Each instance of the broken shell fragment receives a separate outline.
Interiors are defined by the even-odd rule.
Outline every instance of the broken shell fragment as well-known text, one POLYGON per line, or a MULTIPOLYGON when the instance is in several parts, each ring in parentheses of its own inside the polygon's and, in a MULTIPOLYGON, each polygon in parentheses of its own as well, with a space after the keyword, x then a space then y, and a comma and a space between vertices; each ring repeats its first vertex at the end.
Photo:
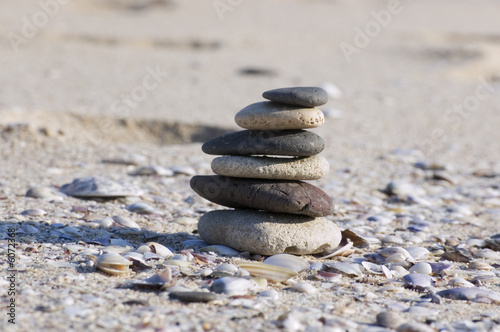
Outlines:
POLYGON ((295 271, 288 268, 273 265, 264 263, 257 262, 253 263, 248 263, 242 262, 237 264, 238 266, 247 271, 253 276, 266 278, 268 281, 276 283, 285 281, 292 277, 296 276, 298 273, 295 271))
POLYGON ((150 251, 159 255, 162 257, 167 259, 173 257, 174 255, 168 248, 158 243, 154 242, 149 242, 148 241, 147 246, 149 246, 151 250, 150 251))
POLYGON ((111 275, 118 276, 127 274, 131 271, 129 267, 133 264, 130 260, 116 253, 110 252, 99 256, 96 262, 96 268, 102 271, 111 275))

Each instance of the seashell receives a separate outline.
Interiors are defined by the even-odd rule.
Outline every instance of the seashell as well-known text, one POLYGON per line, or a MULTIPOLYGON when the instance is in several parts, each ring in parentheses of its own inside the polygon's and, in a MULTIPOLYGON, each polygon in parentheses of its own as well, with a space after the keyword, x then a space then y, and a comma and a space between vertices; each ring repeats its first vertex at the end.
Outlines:
POLYGON ((476 247, 483 248, 486 246, 486 243, 484 239, 473 238, 469 238, 466 242, 466 246, 472 247, 476 247))
POLYGON ((213 270, 209 268, 203 268, 199 270, 196 273, 201 276, 204 277, 206 277, 212 274, 213 272, 213 270))
POLYGON ((114 253, 121 254, 126 253, 130 251, 131 247, 127 246, 123 246, 111 245, 110 246, 106 246, 103 250, 104 253, 114 253))
POLYGON ((150 246, 145 244, 143 245, 142 245, 135 250, 137 252, 142 254, 146 252, 151 252, 152 250, 150 246))
POLYGON ((405 267, 395 265, 397 266, 391 266, 391 274, 395 276, 393 277, 402 277, 410 273, 404 268, 405 267))
POLYGON ((387 258, 388 257, 394 254, 400 254, 404 256, 406 260, 407 259, 412 259, 412 257, 408 251, 400 247, 388 247, 383 249, 382 249, 377 252, 380 255, 387 258))
POLYGON ((217 254, 225 256, 238 256, 240 252, 229 247, 221 245, 211 245, 200 249, 200 251, 204 251, 217 253, 217 254))
POLYGON ((442 259, 443 259, 456 262, 470 262, 472 258, 469 253, 465 253, 464 250, 460 251, 454 250, 449 250, 451 251, 447 251, 442 255, 442 259))
POLYGON ((355 251, 351 250, 351 248, 353 246, 353 242, 348 242, 347 244, 343 246, 331 253, 318 259, 325 259, 337 256, 347 256, 353 253, 355 251))
POLYGON ((387 257, 386 258, 385 263, 398 263, 405 262, 407 258, 403 254, 399 253, 395 253, 387 257))
POLYGON ((347 230, 342 231, 342 238, 351 240, 354 246, 358 248, 368 248, 370 245, 370 241, 357 233, 350 229, 345 229, 347 230))
POLYGON ((172 170, 164 168, 160 166, 143 166, 134 170, 133 172, 129 173, 130 175, 137 176, 172 176, 175 174, 172 170))
POLYGON ((381 265, 376 264, 366 261, 364 261, 360 264, 369 272, 375 274, 381 274, 383 273, 381 265))
POLYGON ((478 250, 475 252, 474 253, 474 257, 488 259, 498 261, 500 261, 500 252, 491 250, 492 249, 481 249, 483 250, 478 250))
POLYGON ((424 289, 433 286, 434 282, 433 278, 425 274, 412 273, 405 275, 403 278, 406 287, 413 289, 424 289))
POLYGON ((158 260, 163 258, 163 257, 155 253, 151 252, 144 252, 143 255, 144 260, 149 260, 154 259, 158 260))
POLYGON ((35 209, 28 209, 21 212, 20 215, 27 216, 42 216, 47 214, 47 212, 45 210, 41 209, 33 208, 35 209))
POLYGON ((410 268, 409 269, 408 271, 411 273, 427 274, 428 275, 432 273, 432 268, 430 264, 425 262, 419 262, 421 263, 417 263, 410 268))
POLYGON ((457 288, 454 288, 441 291, 436 294, 442 297, 458 300, 464 300, 480 302, 493 303, 500 304, 500 294, 492 292, 476 287, 461 287, 457 288))
POLYGON ((305 282, 300 282, 298 283, 294 283, 291 288, 296 291, 300 293, 311 294, 313 294, 317 292, 317 290, 312 284, 305 282))
POLYGON ((337 282, 341 280, 342 276, 343 275, 339 273, 335 273, 324 271, 318 271, 316 275, 315 274, 315 278, 319 280, 323 280, 331 282, 337 282))
POLYGON ((426 248, 420 247, 408 247, 404 249, 411 255, 411 256, 415 261, 420 259, 424 259, 428 257, 430 253, 426 248))
POLYGON ((125 217, 117 216, 113 216, 112 218, 117 225, 126 228, 135 229, 139 230, 140 229, 139 225, 130 219, 125 217))
POLYGON ((364 257, 365 258, 369 261, 372 262, 379 264, 383 264, 385 261, 385 257, 375 253, 368 253, 370 254, 365 254, 364 257))
POLYGON ((145 192, 141 189, 131 185, 100 177, 83 177, 74 179, 73 182, 61 186, 60 191, 66 195, 81 198, 113 198, 131 196, 140 196, 145 192))
POLYGON ((471 269, 487 271, 493 270, 493 268, 491 265, 484 262, 478 261, 473 261, 468 264, 469 269, 471 269))
POLYGON ((105 228, 111 228, 114 224, 114 220, 110 217, 106 217, 102 219, 95 220, 92 222, 96 222, 100 227, 105 228))
POLYGON ((448 285, 452 286, 453 287, 474 287, 476 286, 472 283, 466 280, 462 277, 458 277, 449 281, 448 285))
POLYGON ((269 257, 263 261, 265 262, 263 263, 278 266, 290 269, 298 273, 303 271, 309 268, 309 264, 307 261, 300 257, 288 254, 278 254, 269 257))
POLYGON ((154 208, 147 204, 142 202, 138 202, 127 206, 127 207, 124 208, 131 212, 141 214, 151 214, 156 212, 156 210, 154 208))
POLYGON ((478 286, 479 286, 485 283, 494 283, 492 282, 498 283, 500 280, 500 279, 493 275, 480 275, 478 276, 477 276, 472 279, 472 283, 478 286))
POLYGON ((241 262, 236 264, 247 271, 253 276, 266 278, 268 281, 277 283, 285 281, 292 277, 296 276, 298 274, 296 271, 283 267, 258 262, 252 263, 241 262))
POLYGON ((359 277, 363 276, 364 269, 362 265, 342 262, 327 262, 323 264, 330 269, 336 272, 351 276, 355 276, 359 277))
POLYGON ((453 264, 442 262, 439 262, 435 263, 428 263, 430 264, 432 269, 432 273, 441 273, 446 270, 454 266, 453 264))
POLYGON ((311 271, 319 271, 323 269, 323 263, 321 262, 310 262, 308 270, 311 271))
POLYGON ((169 298, 171 299, 180 301, 186 303, 205 303, 213 301, 217 299, 217 297, 215 294, 207 292, 200 292, 180 291, 169 292, 169 298))
POLYGON ((386 278, 393 278, 393 274, 386 266, 382 265, 381 268, 383 273, 386 278))
POLYGON ((108 274, 116 276, 128 274, 130 271, 129 267, 133 264, 130 260, 118 254, 113 252, 109 252, 99 256, 96 262, 96 268, 108 274))
POLYGON ((236 275, 238 271, 238 267, 232 264, 228 264, 226 263, 218 266, 217 267, 214 271, 211 276, 214 277, 232 276, 236 275))
POLYGON ((169 259, 165 260, 163 263, 167 265, 170 265, 182 267, 187 267, 191 266, 191 262, 189 261, 188 260, 187 256, 183 255, 176 255, 169 259))
POLYGON ((254 282, 256 286, 255 290, 259 291, 264 289, 267 288, 268 283, 266 278, 260 277, 253 277, 249 279, 254 282))
POLYGON ((264 297, 269 298, 273 300, 278 300, 279 298, 279 293, 274 289, 267 289, 269 290, 264 290, 259 293, 259 295, 264 297))
POLYGON ((170 285, 171 280, 172 282, 172 276, 170 268, 167 267, 163 270, 148 278, 142 280, 129 282, 129 285, 135 288, 141 289, 154 290, 163 290, 170 285))
POLYGON ((174 255, 169 249, 161 244, 154 242, 148 242, 146 245, 150 247, 151 251, 152 252, 157 254, 166 259, 173 257, 174 255))
POLYGON ((228 277, 223 277, 218 279, 213 282, 211 286, 211 290, 216 293, 221 293, 225 294, 229 296, 242 296, 247 294, 251 291, 257 287, 253 281, 247 279, 227 276, 228 277))

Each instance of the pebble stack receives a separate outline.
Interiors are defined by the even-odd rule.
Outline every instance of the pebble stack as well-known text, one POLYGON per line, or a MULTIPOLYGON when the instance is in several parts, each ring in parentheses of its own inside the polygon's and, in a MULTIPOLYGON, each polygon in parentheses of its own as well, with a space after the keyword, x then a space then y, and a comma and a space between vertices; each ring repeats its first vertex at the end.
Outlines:
POLYGON ((236 114, 235 123, 246 130, 227 134, 208 141, 201 147, 204 153, 223 156, 213 159, 211 166, 215 176, 194 176, 190 183, 192 189, 202 197, 214 203, 236 209, 210 211, 200 218, 198 229, 201 238, 211 244, 222 244, 241 251, 248 251, 255 254, 270 255, 285 253, 301 255, 325 252, 334 249, 341 241, 341 233, 333 222, 323 217, 332 214, 333 203, 330 197, 318 187, 302 181, 319 179, 328 173, 329 165, 326 159, 317 155, 325 148, 325 142, 319 135, 303 129, 318 127, 324 123, 324 114, 316 107, 326 103, 329 97, 323 89, 316 87, 296 87, 270 90, 263 93, 263 97, 268 100, 249 105, 236 114))

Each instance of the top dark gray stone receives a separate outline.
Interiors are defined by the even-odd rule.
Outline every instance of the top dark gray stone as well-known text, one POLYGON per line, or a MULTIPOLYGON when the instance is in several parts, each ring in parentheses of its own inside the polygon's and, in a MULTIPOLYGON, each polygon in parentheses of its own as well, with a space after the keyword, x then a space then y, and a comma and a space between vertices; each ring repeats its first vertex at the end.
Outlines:
POLYGON ((289 88, 283 88, 270 90, 264 92, 262 96, 266 99, 271 101, 293 105, 308 107, 313 107, 320 106, 328 102, 328 95, 326 91, 321 88, 317 87, 291 87, 289 88))
POLYGON ((267 131, 251 130, 244 130, 217 137, 203 144, 202 149, 204 153, 216 155, 274 155, 297 156, 311 156, 319 153, 325 148, 325 141, 319 136, 311 131, 299 130, 267 131))

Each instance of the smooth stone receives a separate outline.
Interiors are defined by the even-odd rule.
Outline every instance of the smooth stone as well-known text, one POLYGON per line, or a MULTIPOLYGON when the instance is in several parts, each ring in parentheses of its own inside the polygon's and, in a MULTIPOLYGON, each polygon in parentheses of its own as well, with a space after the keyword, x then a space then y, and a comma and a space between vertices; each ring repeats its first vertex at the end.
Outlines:
POLYGON ((312 107, 324 105, 328 102, 328 96, 327 92, 323 89, 319 87, 290 87, 288 88, 282 88, 265 91, 262 96, 262 97, 271 101, 288 104, 307 107, 312 107))
POLYGON ((252 209, 263 210, 280 213, 300 214, 314 217, 331 215, 334 206, 330 197, 321 189, 311 184, 299 181, 287 181, 269 180, 249 179, 219 176, 196 176, 191 179, 190 185, 192 189, 202 197, 214 203, 225 206, 235 208, 252 209))
POLYGON ((84 198, 111 198, 131 196, 138 196, 143 195, 144 191, 134 186, 101 177, 83 177, 74 179, 71 183, 65 184, 60 188, 60 191, 69 196, 84 198))
POLYGON ((267 255, 272 255, 284 253, 299 255, 314 254, 332 251, 341 242, 341 234, 334 222, 324 218, 315 218, 304 216, 272 213, 249 210, 215 210, 207 213, 201 217, 198 226, 198 231, 201 238, 208 243, 225 245, 240 251, 247 251, 254 254, 267 255))
POLYGON ((320 156, 314 156, 302 158, 284 158, 262 157, 228 156, 216 157, 212 162, 211 167, 213 172, 219 175, 234 177, 266 179, 283 180, 313 180, 318 179, 326 175, 329 169, 329 164, 327 160, 320 156))
POLYGON ((202 149, 204 153, 215 155, 274 155, 297 156, 310 156, 318 154, 324 149, 325 143, 323 139, 316 134, 309 131, 301 130, 268 131, 254 130, 244 130, 217 137, 203 144, 202 149))
POLYGON ((266 101, 252 104, 244 108, 237 113, 235 117, 236 124, 242 128, 254 130, 278 130, 299 129, 314 128, 322 125, 325 121, 323 112, 316 108, 302 108, 299 106, 288 105, 266 101))

